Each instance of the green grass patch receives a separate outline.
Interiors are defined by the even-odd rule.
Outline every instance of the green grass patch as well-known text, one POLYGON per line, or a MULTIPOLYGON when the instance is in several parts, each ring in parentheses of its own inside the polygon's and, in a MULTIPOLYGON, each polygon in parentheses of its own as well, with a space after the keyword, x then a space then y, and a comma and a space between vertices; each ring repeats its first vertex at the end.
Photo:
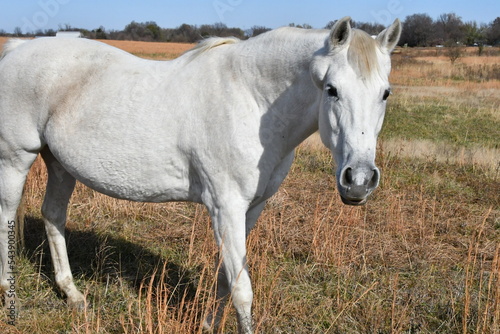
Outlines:
POLYGON ((467 147, 475 145, 479 145, 492 148, 500 148, 500 120, 496 120, 486 113, 482 113, 481 109, 457 105, 453 106, 436 103, 404 103, 396 100, 389 105, 387 109, 384 126, 381 137, 389 139, 394 138, 430 140, 436 142, 445 142, 467 147))

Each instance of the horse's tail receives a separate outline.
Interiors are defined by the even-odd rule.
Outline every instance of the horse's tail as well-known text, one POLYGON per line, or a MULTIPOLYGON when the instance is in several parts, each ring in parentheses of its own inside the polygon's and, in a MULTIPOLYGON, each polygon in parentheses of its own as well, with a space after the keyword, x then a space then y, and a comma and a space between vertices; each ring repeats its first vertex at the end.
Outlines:
POLYGON ((4 44, 3 49, 3 50, 0 56, 0 60, 4 58, 7 54, 11 52, 15 49, 22 44, 23 44, 28 41, 27 40, 15 39, 10 39, 4 44))

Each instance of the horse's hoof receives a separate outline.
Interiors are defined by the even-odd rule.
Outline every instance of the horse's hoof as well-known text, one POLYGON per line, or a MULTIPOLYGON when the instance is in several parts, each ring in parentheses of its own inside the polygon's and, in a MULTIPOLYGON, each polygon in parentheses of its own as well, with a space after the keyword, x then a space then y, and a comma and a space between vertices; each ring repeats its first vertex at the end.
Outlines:
POLYGON ((75 311, 80 312, 84 311, 86 307, 86 303, 84 297, 83 299, 83 295, 81 298, 74 298, 72 299, 68 298, 67 302, 68 306, 70 309, 75 311))

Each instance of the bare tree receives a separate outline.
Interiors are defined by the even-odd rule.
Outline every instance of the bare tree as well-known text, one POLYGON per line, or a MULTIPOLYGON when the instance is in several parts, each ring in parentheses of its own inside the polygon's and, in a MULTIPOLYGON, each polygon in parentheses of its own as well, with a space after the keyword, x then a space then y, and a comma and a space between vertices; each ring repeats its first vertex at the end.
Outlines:
POLYGON ((22 36, 23 34, 22 29, 19 27, 15 27, 14 32, 14 36, 19 37, 17 36, 22 36))
POLYGON ((454 13, 446 13, 440 15, 436 23, 437 30, 440 34, 443 41, 445 42, 450 41, 459 42, 463 42, 465 34, 462 28, 463 24, 461 17, 454 13))
POLYGON ((403 24, 404 28, 400 40, 400 44, 406 44, 409 46, 428 46, 436 40, 436 37, 434 29, 434 22, 432 18, 427 14, 421 13, 423 14, 415 14, 407 16, 403 24))
POLYGON ((262 26, 253 26, 248 33, 248 34, 250 37, 254 37, 271 30, 272 29, 262 26))
POLYGON ((500 17, 497 17, 489 26, 488 30, 486 33, 487 42, 491 45, 500 45, 500 17))
POLYGON ((362 22, 352 21, 352 26, 356 28, 364 31, 371 35, 376 35, 386 28, 384 25, 376 23, 362 22))

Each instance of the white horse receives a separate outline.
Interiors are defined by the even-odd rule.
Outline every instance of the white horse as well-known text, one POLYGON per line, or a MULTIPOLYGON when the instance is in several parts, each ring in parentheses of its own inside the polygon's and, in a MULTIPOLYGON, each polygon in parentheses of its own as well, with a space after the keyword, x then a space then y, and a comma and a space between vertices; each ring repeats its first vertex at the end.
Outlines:
MULTIPOLYGON (((8 230, 15 217, 27 174, 37 155, 41 153, 48 170, 48 183, 42 208, 57 284, 66 295, 70 306, 84 307, 84 297, 75 287, 68 259, 64 235, 67 205, 77 180, 98 191, 113 197, 144 202, 191 201, 203 203, 208 208, 223 265, 218 273, 218 296, 224 301, 231 292, 241 333, 252 333, 251 309, 253 294, 247 267, 245 239, 264 207, 265 201, 275 193, 287 174, 292 163, 295 147, 319 128, 322 140, 335 156, 338 191, 345 204, 362 205, 379 183, 380 173, 374 163, 377 137, 382 125, 389 93, 390 54, 397 43, 402 29, 398 19, 374 39, 364 32, 351 28, 349 17, 338 20, 331 31, 282 28, 245 41, 233 39, 209 39, 177 59, 165 62, 145 60, 101 43, 80 39, 43 38, 24 43, 13 41, 6 46, 0 66, 0 285, 4 292, 8 290, 8 230)), ((206 322, 217 325, 224 302, 206 322)))

